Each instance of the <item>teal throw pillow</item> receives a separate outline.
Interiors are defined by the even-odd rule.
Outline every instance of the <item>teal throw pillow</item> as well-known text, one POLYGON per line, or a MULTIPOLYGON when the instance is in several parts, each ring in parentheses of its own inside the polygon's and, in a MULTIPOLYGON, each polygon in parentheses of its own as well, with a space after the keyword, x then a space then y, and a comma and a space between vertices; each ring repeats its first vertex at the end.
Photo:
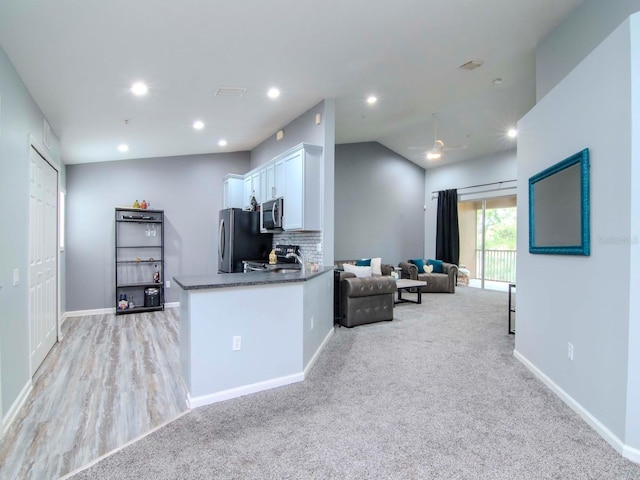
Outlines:
POLYGON ((410 259, 409 262, 416 265, 419 274, 424 273, 425 273, 424 268, 424 260, 422 259, 410 259))
POLYGON ((365 259, 357 260, 355 264, 357 266, 371 266, 371 259, 369 258, 370 259, 365 259))
POLYGON ((428 259, 427 262, 428 265, 432 265, 433 267, 433 273, 444 273, 443 266, 443 261, 440 260, 428 259))

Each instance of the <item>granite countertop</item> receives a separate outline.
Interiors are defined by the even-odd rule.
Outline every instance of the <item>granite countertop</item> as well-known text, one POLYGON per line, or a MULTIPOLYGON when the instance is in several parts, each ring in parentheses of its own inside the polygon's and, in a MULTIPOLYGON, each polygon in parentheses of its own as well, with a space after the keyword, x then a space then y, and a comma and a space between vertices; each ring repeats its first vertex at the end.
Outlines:
POLYGON ((333 266, 329 267, 322 267, 316 272, 300 273, 302 272, 288 273, 257 272, 241 273, 231 273, 200 275, 192 275, 174 276, 173 280, 184 290, 212 289, 217 288, 225 288, 262 285, 286 283, 293 283, 306 281, 318 275, 334 270, 333 266))

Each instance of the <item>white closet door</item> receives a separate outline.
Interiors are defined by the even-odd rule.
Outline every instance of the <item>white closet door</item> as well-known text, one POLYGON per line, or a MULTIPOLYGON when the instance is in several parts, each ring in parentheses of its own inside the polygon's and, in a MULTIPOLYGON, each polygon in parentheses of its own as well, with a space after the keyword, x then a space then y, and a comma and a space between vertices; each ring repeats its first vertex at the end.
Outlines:
POLYGON ((35 149, 31 148, 30 155, 29 250, 29 318, 30 328, 31 374, 34 374, 57 340, 57 182, 57 172, 48 162, 41 157, 35 149))

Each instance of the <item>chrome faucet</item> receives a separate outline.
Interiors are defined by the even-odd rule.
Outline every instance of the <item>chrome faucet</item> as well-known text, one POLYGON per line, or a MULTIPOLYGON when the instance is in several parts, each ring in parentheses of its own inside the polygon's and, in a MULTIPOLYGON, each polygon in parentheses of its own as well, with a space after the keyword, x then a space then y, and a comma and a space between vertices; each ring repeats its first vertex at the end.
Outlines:
POLYGON ((301 272, 305 274, 305 268, 303 255, 301 254, 299 255, 293 252, 290 252, 285 255, 285 258, 295 258, 297 262, 301 265, 301 272))

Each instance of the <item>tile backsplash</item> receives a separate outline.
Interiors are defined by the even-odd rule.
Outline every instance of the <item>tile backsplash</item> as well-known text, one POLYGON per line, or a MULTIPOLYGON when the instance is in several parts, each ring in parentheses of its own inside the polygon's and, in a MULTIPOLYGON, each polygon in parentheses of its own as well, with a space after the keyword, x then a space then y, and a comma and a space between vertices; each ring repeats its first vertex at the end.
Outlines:
POLYGON ((299 245, 300 249, 305 261, 310 261, 322 266, 322 252, 317 251, 317 243, 323 244, 323 237, 322 232, 279 232, 273 234, 273 245, 281 244, 292 245, 299 245))

